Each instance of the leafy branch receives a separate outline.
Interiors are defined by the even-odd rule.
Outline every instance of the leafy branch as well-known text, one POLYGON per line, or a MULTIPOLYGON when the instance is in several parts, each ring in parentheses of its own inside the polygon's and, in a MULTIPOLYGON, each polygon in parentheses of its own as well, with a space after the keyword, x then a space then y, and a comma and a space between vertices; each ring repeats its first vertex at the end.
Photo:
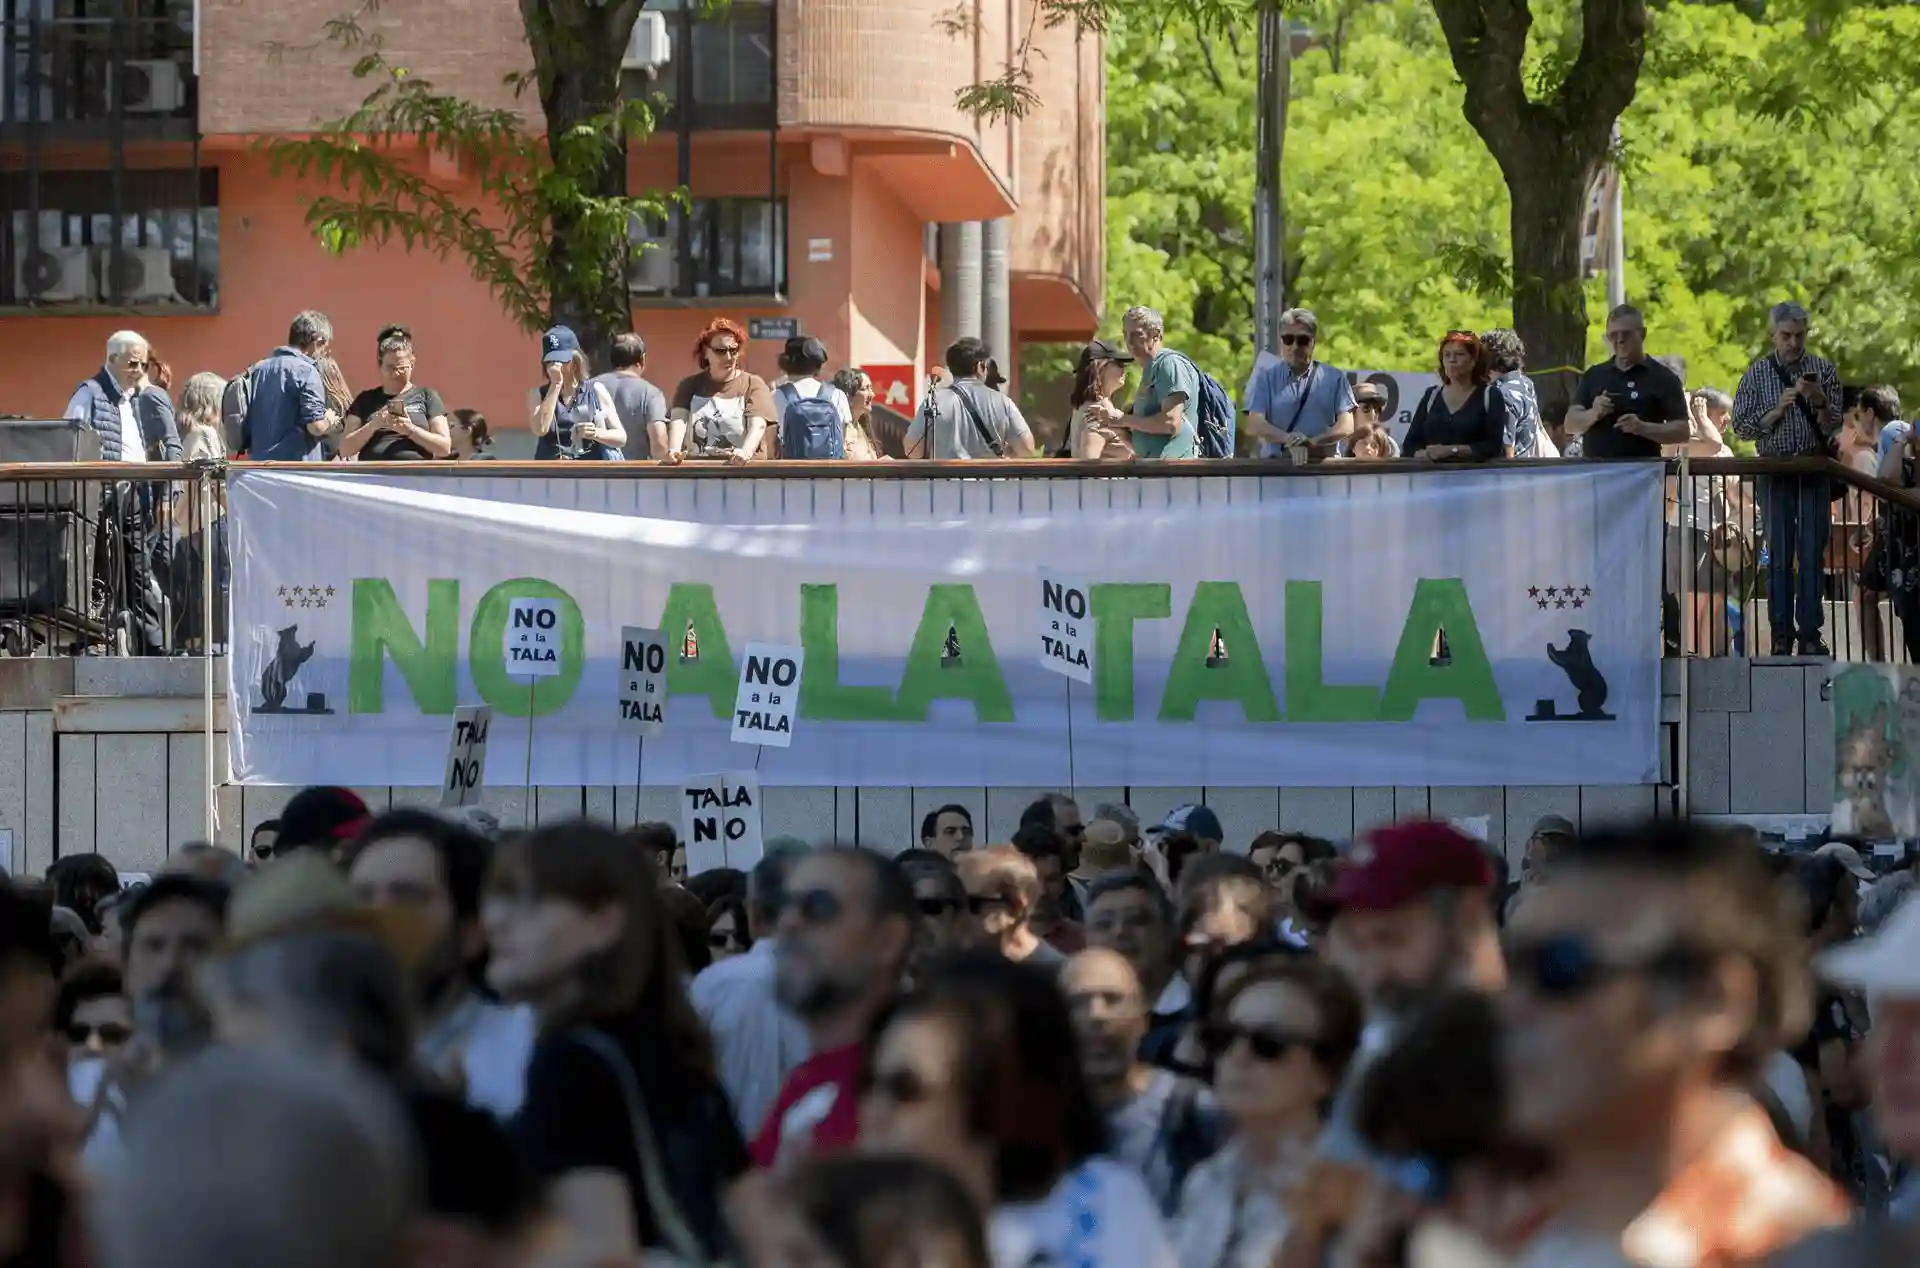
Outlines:
MULTIPOLYGON (((631 225, 663 218, 670 198, 599 193, 609 187, 624 190, 625 147, 653 131, 654 113, 645 101, 618 100, 612 108, 548 135, 532 126, 517 109, 484 107, 446 93, 388 59, 383 37, 362 25, 382 0, 360 0, 359 9, 328 22, 322 42, 355 54, 352 75, 372 85, 357 109, 302 138, 277 138, 264 144, 274 170, 315 178, 345 193, 318 195, 307 207, 304 220, 326 249, 338 253, 368 245, 426 249, 445 259, 457 254, 520 326, 534 332, 547 325, 557 296, 586 306, 584 315, 617 329, 629 322, 623 287, 608 287, 607 277, 625 275, 631 225), (470 189, 436 177, 426 157, 449 159, 470 189), (553 250, 555 225, 567 226, 566 250, 553 250)), ((537 77, 525 71, 505 79, 517 102, 537 81, 537 77)), ((270 47, 274 59, 316 46, 270 47)))

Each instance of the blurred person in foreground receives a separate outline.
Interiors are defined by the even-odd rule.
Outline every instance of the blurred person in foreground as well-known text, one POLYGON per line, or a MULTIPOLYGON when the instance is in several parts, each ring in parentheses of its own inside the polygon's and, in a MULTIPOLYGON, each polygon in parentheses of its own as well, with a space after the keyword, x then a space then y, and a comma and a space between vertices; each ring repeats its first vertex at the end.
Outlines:
POLYGON ((1128 961, 1140 983, 1144 998, 1149 1001, 1149 1030, 1166 1025, 1178 1025, 1192 1001, 1191 989, 1178 971, 1180 965, 1175 955, 1175 912, 1166 892, 1150 877, 1136 870, 1105 875, 1091 887, 1087 901, 1089 947, 1111 949, 1128 961))
POLYGON ((1284 1241, 1291 1219, 1287 1194, 1304 1180, 1326 1109, 1358 1044, 1363 1016, 1360 999, 1339 971, 1303 955, 1252 969, 1223 989, 1202 1027, 1203 1043, 1213 1063, 1215 1093, 1232 1129, 1224 1149, 1194 1170, 1181 1193, 1173 1237, 1183 1268, 1267 1268, 1284 1241))
POLYGON ((1066 880, 1070 855, 1078 856, 1079 846, 1071 846, 1059 829, 1035 823, 1023 826, 1014 834, 1012 845, 1032 862, 1039 875, 1041 894, 1030 920, 1032 931, 1055 950, 1070 955, 1084 948, 1083 912, 1078 897, 1066 880))
POLYGON ((62 957, 51 929, 49 903, 0 879, 0 1263, 28 1268, 86 1268, 78 1207, 86 1186, 78 1158, 84 1131, 81 1115, 67 1095, 50 1027, 62 957))
POLYGON ((718 1077, 711 1040, 687 996, 675 935, 651 861, 611 827, 578 821, 539 829, 500 846, 480 909, 491 954, 487 978, 504 999, 533 1006, 541 1027, 526 1074, 526 1096, 514 1127, 524 1164, 582 1255, 628 1259, 651 1247, 715 1257, 722 1241, 721 1193, 748 1166, 746 1152, 718 1077), (698 1245, 685 1248, 675 1230, 688 1229, 698 1245))
POLYGON ((1273 941, 1277 925, 1273 895, 1258 867, 1244 856, 1215 854, 1199 856, 1183 875, 1175 927, 1173 956, 1188 990, 1188 1004, 1172 1017, 1156 1020, 1155 1032, 1146 1049, 1148 1059, 1158 1064, 1173 1064, 1176 1055, 1166 1042, 1177 1034, 1177 1045, 1188 1050, 1179 1056, 1178 1064, 1192 1064, 1199 1060, 1197 1026, 1206 1019, 1204 1012, 1194 1007, 1203 980, 1215 960, 1224 952, 1238 946, 1273 941))
POLYGON ((1073 956, 1062 971, 1061 986, 1069 1004, 1089 1088, 1106 1118, 1111 1136, 1110 1155, 1134 1168, 1148 1184, 1163 1215, 1171 1216, 1187 1176, 1218 1147, 1221 1131, 1211 1092, 1202 1081, 1148 1065, 1138 1057, 1146 1033, 1147 1011, 1139 981, 1126 959, 1113 951, 1095 948, 1073 956))
POLYGON ((1526 1268, 1605 1262, 1677 1268, 1751 1263, 1849 1215, 1849 1201, 1812 1163, 1782 1145, 1768 1117, 1748 1090, 1763 1058, 1806 1029, 1810 980, 1793 904, 1751 845, 1702 825, 1659 822, 1578 839, 1562 854, 1553 883, 1520 907, 1509 930, 1510 986, 1499 999, 1511 1129, 1552 1153, 1560 1180, 1561 1210, 1517 1261, 1526 1268))
POLYGON ((781 1178, 758 1177, 730 1199, 735 1233, 744 1247, 747 1268, 992 1268, 980 1207, 959 1180, 943 1168, 908 1154, 871 1154, 809 1159, 781 1178))
POLYGON ((1909 901, 1896 910, 1873 936, 1855 944, 1826 952, 1816 961, 1819 972, 1831 983, 1866 994, 1873 1021, 1865 1067, 1871 1088, 1875 1122, 1897 1174, 1904 1176, 1884 1215, 1868 1215, 1846 1229, 1815 1235, 1777 1260, 1785 1268, 1826 1268, 1830 1265, 1877 1266, 1920 1262, 1920 1188, 1911 1169, 1920 1163, 1920 905, 1909 901))
POLYGON ((982 1208, 990 1210, 989 1239, 996 1265, 1097 1264, 1102 1268, 1171 1268, 1176 1263, 1149 1189, 1130 1168, 1103 1155, 1108 1144, 1106 1125, 1087 1085, 1066 1003, 1048 972, 988 953, 972 953, 943 962, 876 1027, 860 1112, 862 1149, 905 1151, 941 1165, 959 1177, 982 1208))
POLYGON ((759 1128, 789 1075, 809 1054, 808 1034, 800 1019, 778 1003, 776 981, 779 959, 777 925, 785 899, 787 878, 798 858, 796 854, 776 852, 764 855, 748 876, 745 915, 752 944, 746 953, 718 963, 697 975, 690 988, 692 1003, 713 1036, 720 1075, 744 1138, 750 1138, 759 1128))
POLYGON ((240 1050, 213 1050, 191 1061, 153 1091, 129 1129, 124 1157, 108 1171, 90 1211, 99 1268, 353 1268, 402 1263, 404 1228, 418 1207, 418 1164, 404 1118, 388 1090, 351 1068, 292 1051, 267 1061, 240 1050))
POLYGON ((417 1021, 417 1060, 462 1092, 470 1103, 507 1121, 520 1107, 537 1022, 531 1009, 501 1006, 487 999, 480 989, 485 975, 486 943, 480 924, 480 903, 493 848, 483 836, 443 815, 426 810, 402 809, 374 818, 347 851, 347 875, 360 899, 374 907, 412 913, 432 946, 413 977, 417 1021))
POLYGON ((788 1078, 751 1147, 756 1165, 768 1167, 854 1144, 860 1132, 858 1101, 864 1066, 864 1044, 875 1021, 896 997, 916 938, 916 901, 911 883, 895 861, 863 848, 839 847, 807 853, 792 869, 775 931, 778 939, 776 990, 778 1001, 802 1020, 812 1053, 788 1078))

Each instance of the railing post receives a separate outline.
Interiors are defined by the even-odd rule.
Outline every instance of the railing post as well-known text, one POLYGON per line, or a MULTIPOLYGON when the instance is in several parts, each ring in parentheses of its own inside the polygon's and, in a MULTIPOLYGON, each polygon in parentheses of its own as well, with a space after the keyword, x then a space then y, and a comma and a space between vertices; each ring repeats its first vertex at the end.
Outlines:
POLYGON ((209 463, 199 473, 198 525, 201 544, 201 648, 203 663, 203 736, 204 748, 203 837, 209 843, 216 843, 218 826, 217 791, 220 783, 215 739, 214 594, 216 580, 215 555, 215 511, 216 469, 209 463))
MULTIPOLYGON (((1681 643, 1679 696, 1680 700, 1676 749, 1674 759, 1675 805, 1677 817, 1684 820, 1689 817, 1690 680, 1696 631, 1695 613, 1696 559, 1693 545, 1698 533, 1698 509, 1695 505, 1688 452, 1683 448, 1679 461, 1679 488, 1680 524, 1674 531, 1683 535, 1681 543, 1680 613, 1681 643)), ((1705 540, 1712 541, 1710 529, 1705 540)))

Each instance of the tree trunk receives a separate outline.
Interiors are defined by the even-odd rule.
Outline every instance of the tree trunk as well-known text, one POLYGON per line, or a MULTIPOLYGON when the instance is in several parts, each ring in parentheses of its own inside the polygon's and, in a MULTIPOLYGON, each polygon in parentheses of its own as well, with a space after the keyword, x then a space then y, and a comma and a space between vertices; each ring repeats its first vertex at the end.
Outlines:
POLYGON ((1579 241, 1588 184, 1606 157, 1614 123, 1633 99, 1643 58, 1648 21, 1645 0, 1581 0, 1581 47, 1556 87, 1540 101, 1528 96, 1524 60, 1532 16, 1526 0, 1432 0, 1466 91, 1463 111, 1501 168, 1511 199, 1513 323, 1526 346, 1528 365, 1536 380, 1543 418, 1558 429, 1577 378, 1565 368, 1585 366, 1587 321, 1579 241))
MULTIPOLYGON (((620 62, 642 0, 617 0, 603 5, 592 0, 520 0, 546 123, 549 152, 576 127, 595 126, 604 134, 604 160, 585 183, 584 194, 601 198, 620 198, 628 194, 627 137, 605 123, 620 101, 620 62)), ((609 228, 576 218, 555 218, 547 253, 554 284, 550 299, 551 321, 573 328, 596 371, 609 368, 612 337, 632 328, 630 297, 626 282, 624 250, 614 254, 618 268, 587 268, 586 261, 606 258, 605 253, 577 248, 582 239, 608 234, 609 228)))

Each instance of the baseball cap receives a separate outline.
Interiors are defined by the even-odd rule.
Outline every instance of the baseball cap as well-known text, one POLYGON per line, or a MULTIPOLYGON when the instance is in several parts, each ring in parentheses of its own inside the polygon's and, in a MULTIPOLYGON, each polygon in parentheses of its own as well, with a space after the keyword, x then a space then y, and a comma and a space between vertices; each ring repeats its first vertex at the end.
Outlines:
POLYGON ((1203 805, 1184 804, 1171 811, 1160 824, 1146 830, 1146 835, 1155 836, 1183 832, 1189 833, 1199 839, 1223 842, 1225 835, 1218 815, 1203 805))
POLYGON ((1360 838, 1341 862, 1339 872, 1326 898, 1336 908, 1383 912, 1403 907, 1432 892, 1444 889, 1487 889, 1493 884, 1492 864, 1480 842, 1447 824, 1429 821, 1411 821, 1377 829, 1360 838))
POLYGON ((571 328, 562 325, 549 328, 542 336, 542 364, 568 363, 580 349, 579 338, 571 328))
POLYGON ((1084 366, 1094 361, 1105 360, 1120 363, 1132 363, 1135 359, 1128 351, 1109 342, 1096 339, 1085 345, 1078 359, 1078 365, 1084 366))
POLYGON ((1537 820, 1530 834, 1531 838, 1560 837, 1577 839, 1579 835, 1577 828, 1568 818, 1556 815, 1546 815, 1537 820))
POLYGON ((1920 903, 1909 899, 1894 912, 1876 934, 1818 955, 1814 962, 1820 975, 1836 984, 1865 991, 1868 995, 1920 998, 1920 903))
POLYGON ((305 847, 332 847, 351 839, 371 818, 371 812, 362 798, 350 789, 331 786, 315 786, 303 789, 288 802, 280 816, 280 826, 275 841, 275 855, 281 855, 305 847))
POLYGON ((1877 879, 1876 875, 1864 862, 1858 851, 1852 846, 1842 842, 1831 842, 1820 847, 1814 852, 1816 857, 1824 857, 1837 859, 1847 871, 1859 880, 1870 881, 1877 879))

